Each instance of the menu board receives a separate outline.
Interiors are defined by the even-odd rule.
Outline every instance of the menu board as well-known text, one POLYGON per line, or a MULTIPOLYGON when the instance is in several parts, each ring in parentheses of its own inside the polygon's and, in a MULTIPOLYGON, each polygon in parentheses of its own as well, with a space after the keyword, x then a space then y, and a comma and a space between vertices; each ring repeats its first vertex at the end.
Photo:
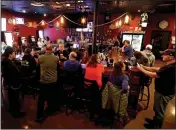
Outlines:
POLYGON ((130 35, 127 34, 124 34, 123 37, 122 42, 124 42, 126 40, 130 41, 130 45, 132 41, 132 35, 128 34, 130 35))
POLYGON ((132 41, 131 44, 134 50, 136 51, 140 51, 141 49, 142 41, 143 37, 144 36, 139 34, 137 35, 133 35, 132 41))

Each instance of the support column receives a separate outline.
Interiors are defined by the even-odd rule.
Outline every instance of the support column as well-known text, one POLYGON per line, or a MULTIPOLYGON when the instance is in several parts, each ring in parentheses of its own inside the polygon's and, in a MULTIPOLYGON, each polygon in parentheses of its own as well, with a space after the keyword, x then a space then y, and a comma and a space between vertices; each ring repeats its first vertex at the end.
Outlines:
POLYGON ((97 52, 96 46, 97 36, 96 38, 97 32, 97 27, 94 26, 97 25, 97 21, 98 9, 99 0, 94 0, 94 13, 93 26, 93 47, 92 45, 93 49, 93 54, 96 54, 97 52))

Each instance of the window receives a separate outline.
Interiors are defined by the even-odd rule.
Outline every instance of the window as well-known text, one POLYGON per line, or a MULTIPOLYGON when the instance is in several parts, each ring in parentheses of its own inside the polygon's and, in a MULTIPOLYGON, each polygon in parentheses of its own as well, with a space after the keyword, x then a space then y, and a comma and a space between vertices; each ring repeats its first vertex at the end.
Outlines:
POLYGON ((2 30, 0 31, 6 31, 6 18, 1 18, 1 25, 2 29, 1 27, 2 30))

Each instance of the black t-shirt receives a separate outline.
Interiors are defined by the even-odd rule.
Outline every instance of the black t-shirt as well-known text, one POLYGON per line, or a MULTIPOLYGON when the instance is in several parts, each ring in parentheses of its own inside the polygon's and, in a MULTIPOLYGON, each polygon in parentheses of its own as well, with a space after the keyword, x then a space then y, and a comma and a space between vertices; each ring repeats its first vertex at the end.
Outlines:
POLYGON ((162 67, 156 72, 159 77, 160 78, 156 78, 155 81, 155 90, 160 93, 166 96, 175 94, 175 67, 176 63, 172 63, 174 64, 167 65, 163 67, 162 67))

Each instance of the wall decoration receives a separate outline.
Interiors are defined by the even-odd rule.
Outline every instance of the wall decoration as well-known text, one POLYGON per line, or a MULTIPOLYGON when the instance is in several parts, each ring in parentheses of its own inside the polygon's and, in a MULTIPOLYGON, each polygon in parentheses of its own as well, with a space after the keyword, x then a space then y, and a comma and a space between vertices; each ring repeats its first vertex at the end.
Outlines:
POLYGON ((168 26, 168 22, 166 20, 162 20, 164 21, 159 22, 159 28, 162 29, 166 29, 168 26))
POLYGON ((142 13, 140 19, 139 25, 143 27, 147 27, 148 22, 148 18, 149 18, 147 13, 142 13))
POLYGON ((13 22, 11 18, 9 20, 8 18, 8 23, 11 24, 13 23, 11 22, 13 22))
POLYGON ((33 23, 31 22, 27 22, 27 26, 29 27, 33 27, 33 23))
POLYGON ((175 44, 175 36, 172 36, 172 40, 171 43, 174 44, 175 44))
POLYGON ((53 28, 54 26, 53 22, 49 23, 48 26, 49 28, 53 28))
POLYGON ((14 32, 19 32, 19 26, 14 26, 13 29, 14 32))
POLYGON ((34 22, 32 23, 34 28, 37 28, 37 22, 34 22))

